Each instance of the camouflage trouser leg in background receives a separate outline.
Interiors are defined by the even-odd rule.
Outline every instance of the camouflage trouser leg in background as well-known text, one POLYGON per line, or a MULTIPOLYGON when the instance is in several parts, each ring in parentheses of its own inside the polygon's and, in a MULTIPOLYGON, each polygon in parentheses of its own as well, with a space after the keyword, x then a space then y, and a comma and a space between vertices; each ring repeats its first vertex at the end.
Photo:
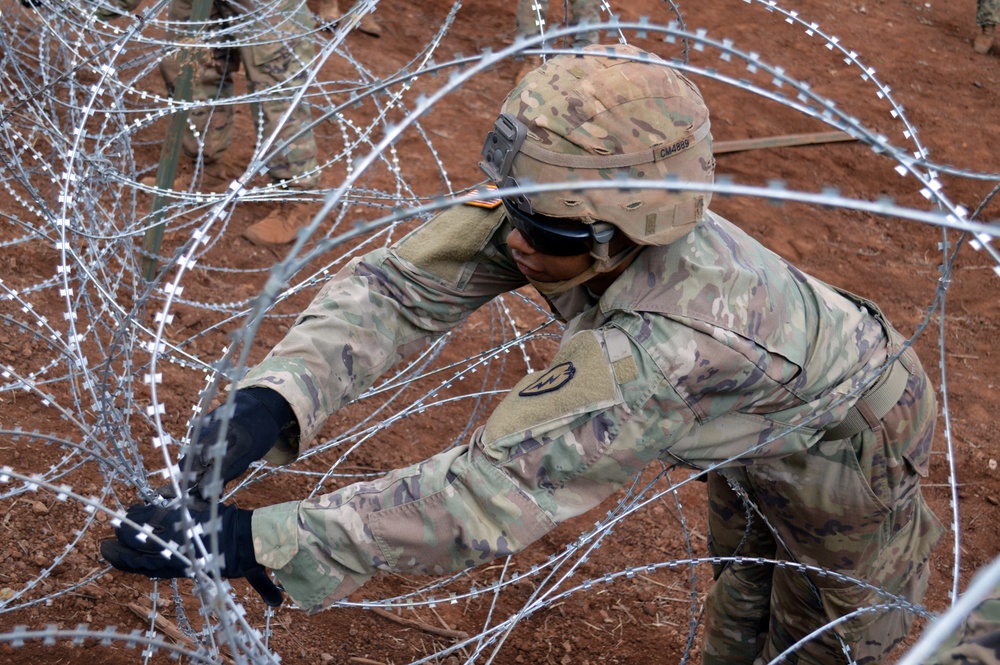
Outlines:
MULTIPOLYGON (((234 22, 247 21, 244 34, 253 38, 251 44, 237 48, 201 49, 188 56, 183 53, 164 59, 159 68, 169 90, 173 92, 180 70, 182 57, 195 57, 195 66, 192 93, 193 100, 225 100, 233 95, 233 75, 242 61, 251 91, 275 90, 260 106, 263 136, 267 137, 277 129, 280 119, 290 106, 288 99, 303 82, 302 67, 314 58, 314 47, 307 34, 315 27, 313 18, 300 0, 286 0, 278 12, 262 15, 236 13, 229 3, 213 3, 212 19, 230 19, 234 22)), ((318 182, 316 141, 311 129, 297 136, 312 120, 308 107, 301 102, 278 133, 275 147, 291 139, 267 164, 271 179, 277 181, 295 179, 291 185, 300 188, 314 187, 318 182)), ((194 158, 201 154, 207 163, 218 160, 221 154, 232 143, 234 112, 231 104, 211 104, 191 110, 183 140, 184 153, 194 158)), ((174 0, 170 7, 170 20, 182 22, 190 18, 193 0, 174 0)), ((183 39, 183 33, 174 38, 183 39)))
MULTIPOLYGON (((224 48, 208 49, 181 50, 163 59, 160 64, 160 71, 169 93, 173 94, 181 69, 182 61, 186 59, 193 64, 192 101, 224 100, 233 96, 233 73, 239 69, 239 54, 237 50, 224 48)), ((206 163, 216 162, 232 142, 234 114, 232 105, 223 103, 203 105, 191 110, 188 115, 188 122, 183 135, 183 149, 185 154, 193 159, 201 155, 206 163)), ((182 23, 190 20, 192 9, 192 0, 175 0, 170 4, 168 17, 171 22, 182 23)), ((217 4, 213 4, 211 19, 218 20, 224 18, 217 4)), ((170 37, 183 43, 188 38, 183 31, 172 32, 170 37)))
POLYGON ((1000 0, 977 0, 977 13, 976 17, 977 25, 981 26, 990 25, 995 25, 1000 24, 1000 0))
POLYGON ((250 23, 248 28, 255 32, 262 29, 261 21, 276 23, 266 38, 281 40, 276 42, 255 43, 240 49, 251 92, 275 89, 260 105, 263 137, 267 137, 277 131, 276 146, 289 142, 267 163, 270 178, 275 181, 296 179, 288 185, 297 188, 314 187, 320 181, 317 166, 317 147, 312 129, 302 130, 312 122, 312 115, 304 99, 294 107, 288 120, 279 130, 279 121, 291 105, 288 98, 294 95, 306 79, 302 68, 314 59, 314 49, 309 32, 315 28, 315 23, 303 0, 285 0, 278 14, 250 23))
MULTIPOLYGON (((526 36, 533 36, 539 34, 540 30, 538 25, 539 15, 545 22, 546 33, 553 28, 553 24, 548 23, 546 17, 549 6, 549 0, 518 0, 517 9, 517 30, 519 35, 526 36)), ((595 23, 601 21, 600 0, 571 0, 569 9, 570 13, 570 25, 576 25, 582 22, 595 23)), ((598 31, 589 31, 575 35, 571 45, 580 47, 597 43, 599 38, 598 31)), ((561 27, 564 21, 559 21, 554 27, 561 27)))

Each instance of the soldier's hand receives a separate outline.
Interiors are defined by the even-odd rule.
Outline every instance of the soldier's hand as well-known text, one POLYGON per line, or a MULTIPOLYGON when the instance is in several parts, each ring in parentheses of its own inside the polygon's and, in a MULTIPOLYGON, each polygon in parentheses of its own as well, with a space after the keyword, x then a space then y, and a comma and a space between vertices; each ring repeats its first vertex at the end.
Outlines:
POLYGON ((103 540, 100 544, 100 551, 105 560, 118 570, 144 575, 151 578, 167 578, 189 577, 193 575, 189 565, 169 549, 170 545, 179 546, 193 540, 194 533, 199 533, 206 550, 211 547, 213 529, 218 535, 218 555, 222 556, 221 576, 225 578, 246 578, 268 606, 276 607, 282 603, 283 597, 280 589, 272 582, 265 568, 255 560, 252 536, 252 512, 223 504, 218 504, 218 513, 214 521, 209 510, 170 509, 150 504, 136 504, 127 509, 126 517, 130 522, 140 525, 139 529, 125 521, 115 529, 115 538, 103 540))
POLYGON ((30 8, 36 8, 41 6, 44 4, 44 0, 20 0, 20 4, 25 7, 30 8))
MULTIPOLYGON (((202 420, 190 449, 179 461, 179 466, 187 481, 179 484, 194 498, 196 508, 208 507, 207 499, 221 495, 222 487, 210 487, 213 463, 217 456, 219 444, 223 446, 219 472, 223 485, 243 474, 253 462, 263 457, 281 437, 297 438, 298 426, 289 406, 279 394, 269 389, 256 387, 237 391, 234 398, 233 411, 223 440, 219 440, 220 431, 225 419, 223 413, 225 406, 213 410, 202 420)), ((176 498, 171 485, 159 489, 160 494, 169 499, 176 498)))

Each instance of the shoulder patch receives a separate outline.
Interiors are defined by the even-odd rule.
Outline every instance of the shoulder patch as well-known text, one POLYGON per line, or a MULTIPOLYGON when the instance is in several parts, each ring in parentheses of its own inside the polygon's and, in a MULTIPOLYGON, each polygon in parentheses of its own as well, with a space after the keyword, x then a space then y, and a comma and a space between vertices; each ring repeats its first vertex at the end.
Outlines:
POLYGON ((570 422, 579 415, 601 410, 623 401, 612 369, 596 331, 582 331, 565 341, 563 347, 556 355, 551 366, 543 373, 524 376, 492 413, 484 428, 483 441, 488 444, 511 434, 520 442, 523 432, 531 430, 533 436, 543 436, 543 432, 570 422))
POLYGON ((564 362, 551 368, 525 388, 519 391, 518 395, 525 397, 535 396, 540 395, 558 390, 567 384, 574 376, 576 372, 576 368, 572 362, 564 362))

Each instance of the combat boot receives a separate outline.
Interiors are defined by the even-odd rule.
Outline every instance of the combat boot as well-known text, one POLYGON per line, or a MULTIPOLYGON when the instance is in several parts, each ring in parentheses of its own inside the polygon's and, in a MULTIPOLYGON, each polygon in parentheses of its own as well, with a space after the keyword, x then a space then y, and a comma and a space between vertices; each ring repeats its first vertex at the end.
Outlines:
POLYGON ((230 168, 225 165, 220 161, 205 163, 201 176, 200 182, 195 182, 194 187, 195 191, 220 193, 226 191, 232 183, 240 174, 236 169, 230 168))
POLYGON ((298 231, 308 225, 312 217, 306 205, 298 204, 282 203, 265 217, 242 232, 242 236, 255 245, 268 246, 279 246, 288 244, 295 240, 298 231))
POLYGON ((338 0, 319 0, 318 8, 316 14, 322 27, 330 27, 334 26, 341 16, 338 0))
MULTIPOLYGON (((320 0, 316 14, 322 27, 333 30, 343 16, 339 9, 339 0, 320 0)), ((382 33, 382 28, 372 13, 368 13, 361 18, 357 26, 358 30, 371 36, 380 37, 382 33)))
POLYGON ((372 13, 367 13, 361 19, 358 28, 361 32, 376 37, 380 37, 382 33, 382 28, 372 13))
POLYGON ((984 55, 988 53, 993 45, 995 29, 995 25, 985 25, 981 27, 981 33, 975 38, 974 45, 974 51, 979 54, 984 55))
MULTIPOLYGON (((228 167, 220 161, 216 161, 205 164, 201 172, 199 180, 192 182, 191 176, 184 174, 177 175, 173 182, 172 187, 173 191, 185 192, 190 191, 206 193, 221 193, 226 191, 239 174, 236 170, 228 167)), ((140 179, 141 183, 149 187, 156 187, 156 174, 150 174, 140 179)))

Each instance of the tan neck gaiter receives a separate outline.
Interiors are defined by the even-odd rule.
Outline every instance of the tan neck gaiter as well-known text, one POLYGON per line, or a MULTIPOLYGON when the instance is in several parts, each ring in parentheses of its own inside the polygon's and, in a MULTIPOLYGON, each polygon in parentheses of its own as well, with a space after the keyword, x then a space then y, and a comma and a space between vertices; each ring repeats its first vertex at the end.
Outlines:
POLYGON ((589 268, 574 278, 558 282, 539 282, 529 279, 530 283, 542 294, 551 298, 565 293, 571 289, 582 284, 599 275, 613 270, 640 252, 646 246, 640 245, 633 246, 613 257, 607 257, 607 244, 603 242, 592 254, 596 259, 589 268))

